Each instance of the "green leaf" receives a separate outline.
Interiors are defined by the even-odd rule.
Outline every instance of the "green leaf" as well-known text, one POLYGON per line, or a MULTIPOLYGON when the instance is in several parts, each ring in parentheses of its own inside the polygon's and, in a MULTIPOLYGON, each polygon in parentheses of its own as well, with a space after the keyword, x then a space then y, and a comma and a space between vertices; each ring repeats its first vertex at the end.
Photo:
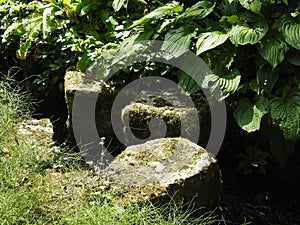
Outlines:
POLYGON ((146 23, 150 20, 152 19, 156 19, 161 18, 167 15, 174 13, 182 12, 183 10, 183 8, 178 2, 174 1, 172 2, 167 4, 158 8, 157 8, 132 24, 129 28, 130 29, 139 25, 145 24, 146 23))
POLYGON ((239 0, 240 4, 245 8, 248 10, 249 10, 255 13, 260 14, 261 8, 261 4, 262 6, 261 0, 239 0))
POLYGON ((238 0, 237 1, 227 0, 222 0, 220 5, 219 7, 223 15, 227 16, 231 16, 236 14, 238 12, 238 8, 239 4, 238 5, 238 0))
POLYGON ((202 87, 209 90, 213 96, 214 96, 219 100, 225 99, 227 97, 235 92, 238 88, 240 82, 241 76, 238 70, 237 69, 233 69, 233 70, 226 74, 222 73, 219 71, 214 71, 214 74, 206 75, 204 78, 203 82, 202 87))
POLYGON ((31 41, 27 41, 25 42, 21 42, 20 45, 20 49, 18 49, 16 53, 18 58, 21 60, 25 60, 27 58, 28 52, 32 45, 31 41))
POLYGON ((286 163, 288 158, 291 154, 293 151, 295 147, 295 142, 286 140, 283 136, 282 132, 276 127, 274 126, 267 126, 269 127, 265 127, 268 138, 270 143, 270 147, 273 158, 277 161, 282 168, 285 168, 286 163))
POLYGON ((197 19, 202 19, 209 15, 213 10, 215 6, 215 2, 214 4, 209 1, 200 1, 191 7, 186 9, 185 12, 180 15, 175 19, 178 20, 190 18, 197 19))
POLYGON ((87 53, 84 53, 80 58, 77 63, 76 68, 77 69, 82 72, 83 72, 90 66, 92 62, 91 62, 90 58, 89 58, 87 53))
POLYGON ((255 44, 259 42, 265 35, 267 32, 269 28, 267 23, 265 22, 256 22, 252 28, 250 28, 246 23, 234 25, 229 34, 231 35, 230 39, 232 43, 233 44, 237 46, 238 45, 255 44))
POLYGON ((176 58, 190 50, 189 49, 191 41, 191 38, 195 36, 195 33, 193 27, 184 25, 177 29, 169 30, 169 32, 165 35, 164 42, 161 49, 162 51, 167 53, 166 58, 167 60, 172 58, 176 58))
POLYGON ((281 24, 279 29, 283 35, 285 40, 288 44, 296 49, 300 50, 300 21, 299 17, 295 18, 293 18, 288 15, 284 15, 281 19, 281 24))
POLYGON ((256 162, 257 164, 262 165, 267 165, 267 161, 265 159, 261 158, 259 158, 256 162))
POLYGON ((48 7, 50 8, 46 8, 43 13, 42 27, 43 29, 43 39, 46 39, 48 35, 52 30, 50 22, 51 21, 50 17, 52 13, 53 7, 48 7))
POLYGON ((69 6, 71 4, 71 0, 63 0, 63 2, 62 0, 63 4, 69 6))
MULTIPOLYGON (((23 34, 25 38, 31 41, 36 42, 40 39, 38 37, 42 31, 42 19, 39 17, 35 18, 34 18, 28 21, 28 23, 26 27, 26 32, 23 32, 26 34, 23 34)), ((50 30, 51 31, 52 31, 51 27, 50 30)))
POLYGON ((179 71, 178 74, 179 83, 178 84, 181 89, 187 94, 193 94, 201 90, 201 88, 195 80, 190 76, 184 72, 183 71, 179 71))
POLYGON ((273 97, 271 101, 270 102, 271 110, 270 112, 273 123, 277 125, 283 133, 284 138, 287 140, 296 141, 300 136, 300 90, 298 89, 293 89, 295 90, 291 90, 289 94, 284 98, 285 97, 273 97))
POLYGON ((257 83, 258 83, 260 88, 264 90, 267 94, 271 94, 274 86, 278 80, 280 74, 279 74, 278 70, 273 70, 271 66, 270 65, 266 63, 266 64, 260 67, 257 71, 257 79, 256 77, 257 83))
POLYGON ((203 33, 198 36, 198 40, 196 44, 197 51, 197 55, 198 55, 206 51, 214 48, 222 44, 228 39, 229 35, 221 32, 219 31, 212 31, 214 32, 209 32, 203 33))
POLYGON ((115 12, 119 11, 125 4, 126 1, 127 3, 127 0, 113 0, 112 5, 113 8, 115 12))
POLYGON ((259 51, 261 56, 271 65, 273 69, 284 60, 286 52, 287 52, 289 48, 285 42, 277 39, 265 39, 267 40, 263 40, 261 44, 262 46, 259 51))
POLYGON ((80 16, 84 16, 85 15, 89 12, 92 7, 92 6, 93 5, 89 4, 85 6, 81 9, 80 14, 80 16))
POLYGON ((252 132, 256 131, 260 129, 261 120, 263 116, 267 113, 268 103, 267 99, 262 96, 256 96, 256 97, 253 104, 249 99, 244 98, 239 101, 236 109, 234 112, 234 117, 239 126, 243 129, 248 132, 252 132))

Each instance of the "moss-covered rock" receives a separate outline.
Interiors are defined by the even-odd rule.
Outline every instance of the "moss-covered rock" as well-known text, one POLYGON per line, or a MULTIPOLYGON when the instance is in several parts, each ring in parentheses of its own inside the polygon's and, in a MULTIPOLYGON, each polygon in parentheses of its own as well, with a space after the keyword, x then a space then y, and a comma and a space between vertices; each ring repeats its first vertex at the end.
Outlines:
POLYGON ((91 124, 89 123, 96 123, 97 130, 100 137, 105 137, 109 142, 112 138, 114 143, 120 144, 114 134, 111 122, 111 108, 115 98, 118 92, 113 87, 104 85, 101 81, 93 80, 87 78, 85 74, 77 71, 67 71, 65 78, 65 98, 67 103, 68 111, 68 118, 67 122, 68 134, 68 142, 75 143, 72 120, 73 114, 80 115, 80 110, 95 110, 95 118, 79 118, 76 125, 80 127, 81 132, 86 133, 90 132, 91 124), (73 102, 75 94, 85 100, 90 109, 84 109, 79 107, 73 107, 73 102), (94 105, 93 98, 97 98, 96 104, 94 105), (91 101, 90 105, 87 103, 91 101))
POLYGON ((195 207, 207 207, 211 209, 217 207, 219 204, 221 185, 221 174, 216 160, 211 153, 209 153, 201 147, 184 138, 162 138, 149 141, 143 144, 131 146, 125 149, 106 169, 101 171, 101 175, 107 178, 111 185, 111 190, 114 196, 123 203, 133 203, 146 201, 150 200, 156 203, 163 204, 171 197, 182 200, 186 203, 193 202, 195 207))
MULTIPOLYGON (((150 135, 151 122, 154 118, 159 119, 158 122, 166 126, 166 131, 164 134, 164 129, 156 129, 158 131, 151 139, 163 137, 177 137, 185 137, 194 136, 195 133, 199 132, 199 128, 198 124, 200 124, 200 135, 199 140, 191 140, 203 146, 206 146, 210 132, 210 113, 208 104, 204 95, 199 93, 191 97, 196 107, 191 107, 182 100, 189 97, 180 95, 177 91, 167 89, 163 93, 149 93, 145 91, 138 91, 131 89, 121 93, 126 98, 131 99, 135 103, 130 104, 130 101, 122 106, 122 116, 119 108, 113 112, 118 118, 122 117, 124 125, 117 128, 121 133, 116 133, 121 139, 122 143, 133 144, 142 143, 140 142, 130 141, 133 136, 137 139, 147 141, 150 135), (198 117, 199 123, 192 122, 198 112, 198 117), (129 117, 129 124, 125 124, 125 117, 129 117), (189 126, 182 126, 184 121, 189 126), (122 129, 124 129, 123 136, 122 135, 122 129), (183 130, 186 135, 182 135, 183 130)), ((122 88, 116 88, 112 85, 108 85, 99 79, 88 77, 83 73, 75 71, 67 71, 65 78, 65 96, 68 107, 68 119, 67 124, 69 136, 69 141, 74 142, 72 119, 73 113, 80 114, 81 107, 73 108, 73 102, 75 94, 89 101, 94 98, 98 98, 95 108, 96 113, 95 119, 91 118, 86 119, 79 117, 77 123, 81 128, 81 132, 86 133, 90 132, 91 123, 95 123, 100 137, 105 137, 105 139, 110 145, 111 149, 119 148, 115 153, 120 153, 123 146, 116 136, 112 124, 111 109, 118 94, 122 88)), ((122 123, 121 119, 118 125, 122 123)))
POLYGON ((136 102, 126 106, 122 111, 122 121, 124 125, 124 137, 126 143, 135 143, 132 139, 132 134, 134 134, 134 138, 147 141, 150 136, 154 138, 162 137, 160 133, 164 132, 163 127, 160 123, 166 123, 166 128, 165 137, 183 137, 183 131, 186 137, 192 137, 200 130, 199 140, 191 140, 203 146, 206 146, 210 132, 210 113, 207 101, 204 95, 200 93, 192 96, 192 99, 195 105, 194 107, 188 107, 178 100, 180 97, 177 98, 176 95, 171 92, 169 93, 164 93, 164 98, 159 97, 158 95, 154 95, 150 93, 143 93, 136 98, 136 102), (159 128, 156 129, 156 135, 152 136, 149 128, 152 119, 155 118, 161 120, 158 124, 159 128), (194 119, 199 119, 195 123, 194 119))

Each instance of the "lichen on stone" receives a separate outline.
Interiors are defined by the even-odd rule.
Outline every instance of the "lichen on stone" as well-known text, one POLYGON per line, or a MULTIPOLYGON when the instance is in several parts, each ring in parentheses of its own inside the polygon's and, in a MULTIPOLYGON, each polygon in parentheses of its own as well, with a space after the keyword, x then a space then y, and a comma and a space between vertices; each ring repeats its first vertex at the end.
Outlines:
POLYGON ((220 197, 220 187, 221 181, 219 168, 216 161, 212 155, 199 146, 183 138, 163 138, 145 142, 147 143, 131 146, 129 147, 120 154, 116 158, 106 169, 99 173, 111 182, 112 191, 116 197, 128 203, 132 201, 136 202, 150 200, 161 202, 167 197, 177 192, 178 196, 184 197, 188 201, 192 201, 194 194, 198 196, 196 205, 211 207, 217 205, 220 197))

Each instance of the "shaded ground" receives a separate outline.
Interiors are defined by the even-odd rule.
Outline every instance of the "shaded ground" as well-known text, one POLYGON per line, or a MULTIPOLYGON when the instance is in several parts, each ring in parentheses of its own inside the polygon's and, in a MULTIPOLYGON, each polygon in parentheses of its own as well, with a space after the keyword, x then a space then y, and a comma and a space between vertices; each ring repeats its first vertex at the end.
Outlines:
POLYGON ((223 172, 223 182, 222 210, 222 215, 227 225, 236 225, 241 224, 246 221, 256 225, 296 225, 300 224, 300 185, 296 183, 292 183, 288 184, 284 182, 278 182, 273 179, 264 177, 243 179, 244 178, 233 171, 226 169, 223 172))

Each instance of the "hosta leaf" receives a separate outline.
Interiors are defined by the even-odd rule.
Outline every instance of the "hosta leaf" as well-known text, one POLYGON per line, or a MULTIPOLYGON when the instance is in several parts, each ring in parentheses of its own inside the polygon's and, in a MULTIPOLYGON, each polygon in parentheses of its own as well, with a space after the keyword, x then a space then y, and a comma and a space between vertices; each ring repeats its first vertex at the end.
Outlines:
POLYGON ((278 80, 279 76, 279 72, 277 70, 273 70, 271 66, 270 65, 266 63, 264 66, 260 67, 257 71, 257 83, 258 83, 260 88, 264 90, 267 94, 271 94, 274 86, 278 80))
POLYGON ((300 109, 299 107, 295 107, 295 105, 289 102, 287 103, 286 104, 286 117, 284 121, 283 121, 279 124, 279 128, 283 131, 283 136, 284 134, 285 139, 295 141, 300 137, 300 109))
POLYGON ((238 88, 240 82, 241 76, 238 70, 234 69, 227 74, 221 74, 220 76, 219 72, 215 72, 215 73, 210 75, 206 75, 204 78, 202 87, 209 90, 216 98, 220 100, 225 98, 234 93, 238 88))
POLYGON ((271 118, 274 124, 277 124, 280 129, 282 130, 284 138, 287 140, 296 141, 300 136, 300 89, 295 89, 297 90, 291 90, 291 93, 284 98, 277 97, 273 97, 271 101, 270 102, 271 109, 270 114, 271 112, 271 118))
POLYGON ((179 71, 178 74, 179 83, 178 84, 181 88, 187 94, 193 94, 199 91, 201 88, 197 82, 189 75, 186 73, 182 71, 179 71))
POLYGON ((228 39, 229 35, 227 34, 225 34, 219 31, 212 31, 214 32, 209 32, 203 33, 198 36, 198 40, 196 44, 197 51, 197 55, 198 55, 206 51, 214 48, 222 44, 228 39))
POLYGON ((286 112, 285 111, 285 106, 283 98, 275 97, 270 101, 271 110, 270 113, 272 120, 272 121, 276 123, 278 121, 279 121, 286 117, 285 116, 286 112))
POLYGON ((285 56, 285 54, 288 50, 288 46, 287 46, 286 42, 280 40, 274 39, 267 39, 262 41, 262 46, 259 51, 261 56, 271 65, 273 69, 284 60, 285 56))
POLYGON ((190 26, 181 26, 180 28, 171 30, 165 35, 164 42, 161 49, 162 51, 167 53, 166 58, 166 59, 175 58, 176 58, 186 52, 189 51, 190 44, 191 42, 191 38, 195 36, 195 34, 194 29, 190 26))
POLYGON ((235 15, 238 11, 238 0, 237 1, 227 0, 222 0, 220 5, 219 7, 223 15, 228 16, 235 15))
POLYGON ((291 91, 286 97, 290 103, 294 104, 298 107, 300 107, 300 89, 296 88, 294 89, 291 90, 291 91))
POLYGON ((128 0, 115 0, 112 2, 112 6, 115 12, 119 11, 122 7, 127 1, 128 0))
POLYGON ((214 4, 209 1, 200 1, 191 7, 186 9, 184 13, 177 17, 177 20, 189 18, 201 19, 206 17, 207 16, 213 11, 215 4, 214 2, 214 4))
POLYGON ((267 130, 266 135, 267 133, 270 144, 270 147, 272 155, 274 158, 280 165, 283 169, 285 167, 287 159, 293 151, 295 146, 295 142, 291 141, 287 141, 283 136, 282 132, 276 127, 272 126, 270 126, 266 128, 267 130))
POLYGON ((183 10, 183 8, 178 2, 174 1, 172 2, 167 4, 163 6, 157 8, 132 24, 129 28, 133 28, 134 27, 145 23, 152 19, 155 19, 160 18, 166 15, 168 15, 175 12, 182 12, 183 10))
POLYGON ((239 0, 240 4, 245 8, 248 10, 249 10, 255 13, 260 14, 261 8, 261 4, 262 6, 261 0, 239 0))
POLYGON ((281 25, 279 30, 280 30, 283 35, 286 42, 293 47, 299 50, 300 50, 300 19, 297 19, 300 17, 295 18, 289 17, 291 16, 284 15, 281 19, 281 25))
POLYGON ((268 30, 268 24, 265 22, 257 22, 251 29, 246 23, 242 24, 238 24, 234 26, 230 32, 230 39, 233 44, 237 46, 238 45, 255 44, 257 43, 264 37, 268 30))
POLYGON ((262 96, 258 96, 254 99, 254 103, 253 103, 248 99, 244 98, 239 101, 236 109, 234 112, 234 117, 239 126, 243 129, 248 132, 252 132, 256 131, 260 129, 261 120, 263 116, 267 113, 268 103, 267 99, 266 99, 262 96))

